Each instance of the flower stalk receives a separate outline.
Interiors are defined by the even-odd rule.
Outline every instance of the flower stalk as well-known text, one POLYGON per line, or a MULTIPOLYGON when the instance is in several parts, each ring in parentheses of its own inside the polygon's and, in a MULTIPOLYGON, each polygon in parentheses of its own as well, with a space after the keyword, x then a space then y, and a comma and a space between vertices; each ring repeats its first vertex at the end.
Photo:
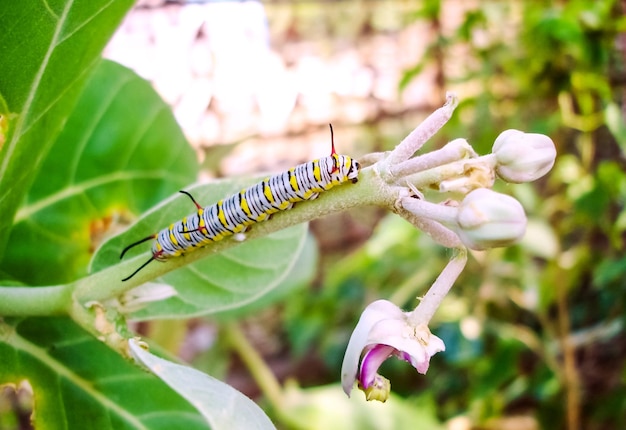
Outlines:
POLYGON ((416 325, 425 324, 427 325, 430 321, 466 265, 467 261, 467 251, 463 248, 456 248, 454 257, 448 263, 424 296, 422 297, 420 302, 416 308, 410 313, 409 318, 412 324, 416 325))
POLYGON ((452 115, 458 104, 458 99, 455 93, 450 92, 446 94, 446 102, 442 107, 438 109, 419 125, 408 135, 403 140, 389 155, 387 162, 391 165, 395 165, 409 159, 433 136, 445 125, 452 115))

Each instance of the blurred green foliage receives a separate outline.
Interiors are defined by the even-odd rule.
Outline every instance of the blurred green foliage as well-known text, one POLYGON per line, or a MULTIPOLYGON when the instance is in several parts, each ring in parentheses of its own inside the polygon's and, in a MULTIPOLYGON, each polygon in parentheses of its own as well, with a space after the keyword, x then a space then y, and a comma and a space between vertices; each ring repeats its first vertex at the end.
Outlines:
MULTIPOLYGON (((488 153, 497 134, 510 127, 552 136, 559 154, 553 171, 535 184, 497 187, 522 201, 530 220, 525 240, 516 247, 476 253, 437 315, 432 331, 444 339, 447 349, 433 358, 429 373, 423 378, 405 363, 385 363, 393 391, 409 398, 435 398, 441 420, 463 415, 480 428, 501 428, 505 421, 533 422, 542 428, 621 428, 626 426, 626 354, 624 324, 626 316, 626 259, 625 255, 626 147, 624 117, 626 38, 626 22, 620 2, 613 0, 553 2, 549 1, 482 2, 464 10, 461 22, 456 28, 442 29, 442 15, 451 14, 452 1, 428 0, 413 17, 436 31, 423 59, 405 73, 404 86, 427 67, 435 67, 443 90, 458 91, 462 101, 452 120, 437 137, 437 142, 465 136, 479 153, 488 153)), ((384 296, 408 307, 426 290, 450 255, 391 214, 381 222, 367 244, 351 255, 338 261, 326 260, 324 285, 314 298, 293 297, 286 306, 287 325, 294 351, 310 355, 312 339, 330 370, 339 368, 343 349, 362 308, 374 299, 384 296)))

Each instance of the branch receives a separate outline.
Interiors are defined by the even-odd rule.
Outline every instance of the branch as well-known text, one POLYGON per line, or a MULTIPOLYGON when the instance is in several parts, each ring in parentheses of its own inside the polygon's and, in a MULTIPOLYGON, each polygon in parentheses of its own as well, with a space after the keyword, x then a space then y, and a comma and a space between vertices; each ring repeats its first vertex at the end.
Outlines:
POLYGON ((60 285, 58 286, 30 287, 22 287, 8 286, 0 288, 0 316, 50 316, 67 314, 71 305, 71 299, 72 285, 60 285))

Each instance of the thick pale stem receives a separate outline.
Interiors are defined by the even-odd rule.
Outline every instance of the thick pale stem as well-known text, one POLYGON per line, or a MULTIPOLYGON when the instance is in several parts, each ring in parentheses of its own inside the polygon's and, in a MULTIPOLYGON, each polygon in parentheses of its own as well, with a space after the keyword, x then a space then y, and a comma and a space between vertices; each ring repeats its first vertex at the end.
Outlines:
POLYGON ((415 214, 407 210, 403 209, 398 211, 398 214, 404 218, 416 227, 429 235, 436 242, 448 248, 455 248, 463 246, 457 234, 453 231, 438 222, 431 219, 416 216, 415 214))
POLYGON ((453 206, 448 206, 429 202, 425 200, 408 197, 400 198, 401 207, 418 217, 430 219, 446 225, 457 225, 458 208, 453 206))
MULTIPOLYGON (((191 253, 182 258, 172 258, 164 263, 154 262, 127 282, 120 281, 150 257, 149 252, 66 285, 49 287, 0 287, 0 315, 50 315, 66 313, 77 314, 75 307, 90 302, 101 302, 118 296, 129 290, 154 279, 175 269, 191 263, 212 254, 221 252, 240 243, 231 238, 227 238, 191 253)), ((247 240, 261 237, 282 229, 326 215, 365 205, 392 207, 398 197, 399 187, 386 185, 371 167, 362 170, 357 184, 347 184, 322 194, 314 201, 302 203, 291 210, 275 214, 271 220, 254 226, 247 235, 247 240)))
POLYGON ((449 262, 423 298, 420 303, 408 317, 410 322, 415 326, 428 323, 432 317, 466 265, 467 259, 467 252, 465 248, 456 248, 456 254, 449 262))
POLYGON ((0 316, 42 316, 63 315, 68 313, 71 306, 71 294, 72 290, 71 285, 61 285, 59 286, 33 287, 11 287, 9 286, 0 288, 0 316))

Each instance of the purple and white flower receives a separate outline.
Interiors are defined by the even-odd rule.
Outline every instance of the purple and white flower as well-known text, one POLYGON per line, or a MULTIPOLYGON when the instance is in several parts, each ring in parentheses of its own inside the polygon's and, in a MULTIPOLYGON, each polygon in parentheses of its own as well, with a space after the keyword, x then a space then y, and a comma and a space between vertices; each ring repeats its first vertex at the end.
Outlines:
POLYGON ((429 360, 435 353, 445 350, 445 346, 442 340, 432 334, 425 323, 415 324, 411 318, 412 312, 404 312, 391 302, 384 300, 379 300, 370 304, 364 311, 350 339, 344 358, 342 369, 342 385, 345 392, 349 396, 356 381, 368 400, 386 401, 390 391, 390 382, 377 372, 381 364, 389 357, 395 357, 408 362, 420 373, 425 374, 429 367, 429 360))

